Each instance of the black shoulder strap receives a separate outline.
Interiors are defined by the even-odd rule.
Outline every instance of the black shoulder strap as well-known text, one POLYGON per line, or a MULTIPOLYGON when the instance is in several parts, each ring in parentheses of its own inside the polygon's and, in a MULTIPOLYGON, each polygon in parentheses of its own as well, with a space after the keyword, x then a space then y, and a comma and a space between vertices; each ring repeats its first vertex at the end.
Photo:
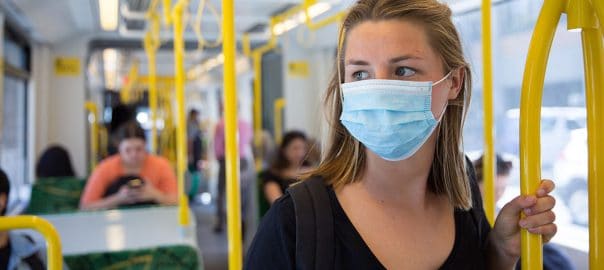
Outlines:
POLYGON ((475 171, 473 164, 470 159, 466 155, 466 171, 470 184, 472 199, 472 208, 470 209, 471 215, 473 219, 475 227, 477 228, 480 239, 482 239, 482 234, 486 232, 482 232, 481 220, 482 214, 481 212, 484 211, 481 194, 479 189, 475 171))
POLYGON ((35 253, 23 259, 28 266, 29 264, 30 269, 35 270, 42 270, 46 269, 46 268, 39 257, 37 253, 35 253))
POLYGON ((333 217, 329 196, 324 182, 321 178, 315 177, 304 181, 288 189, 294 203, 296 222, 296 269, 302 270, 313 269, 318 270, 329 269, 333 269, 335 256, 333 217))
MULTIPOLYGON (((36 252, 22 260, 33 270, 42 270, 46 269, 43 262, 42 261, 38 255, 38 252, 36 252)), ((35 242, 31 236, 26 234, 22 235, 32 244, 35 244, 35 242)))

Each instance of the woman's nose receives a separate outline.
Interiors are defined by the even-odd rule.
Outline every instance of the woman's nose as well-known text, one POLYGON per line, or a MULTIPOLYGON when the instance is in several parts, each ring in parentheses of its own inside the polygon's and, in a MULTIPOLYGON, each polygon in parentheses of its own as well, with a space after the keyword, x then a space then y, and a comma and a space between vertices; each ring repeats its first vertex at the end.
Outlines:
POLYGON ((375 79, 392 79, 391 76, 389 69, 386 67, 379 67, 375 69, 375 79))

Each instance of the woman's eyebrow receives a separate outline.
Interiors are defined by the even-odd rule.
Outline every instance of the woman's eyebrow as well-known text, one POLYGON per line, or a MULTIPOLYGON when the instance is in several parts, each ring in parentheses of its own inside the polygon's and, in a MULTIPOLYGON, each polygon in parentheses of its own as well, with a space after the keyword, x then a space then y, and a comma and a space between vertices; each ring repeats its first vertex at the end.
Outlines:
POLYGON ((347 65, 353 65, 366 66, 370 64, 366 61, 362 60, 349 59, 346 64, 347 65))
POLYGON ((402 61, 413 59, 422 59, 422 58, 417 56, 411 55, 404 55, 402 56, 396 57, 389 60, 390 63, 396 63, 402 61))

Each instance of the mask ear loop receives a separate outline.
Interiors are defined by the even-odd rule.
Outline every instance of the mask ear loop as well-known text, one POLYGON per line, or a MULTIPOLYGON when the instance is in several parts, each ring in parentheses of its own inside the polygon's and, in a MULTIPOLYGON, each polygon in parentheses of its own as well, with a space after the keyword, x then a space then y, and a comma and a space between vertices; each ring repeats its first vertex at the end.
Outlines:
POLYGON ((435 86, 449 78, 452 73, 453 70, 450 71, 442 78, 436 82, 431 85, 434 86, 435 86))

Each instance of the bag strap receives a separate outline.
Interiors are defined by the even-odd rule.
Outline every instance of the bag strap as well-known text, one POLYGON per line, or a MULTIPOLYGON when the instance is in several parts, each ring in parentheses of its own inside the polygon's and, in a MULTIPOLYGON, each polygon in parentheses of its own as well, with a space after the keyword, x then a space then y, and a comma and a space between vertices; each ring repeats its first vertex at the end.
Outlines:
POLYGON ((293 200, 296 220, 296 269, 314 269, 318 270, 329 269, 333 269, 335 257, 334 234, 333 216, 329 196, 324 181, 318 177, 313 177, 287 189, 293 200))
POLYGON ((476 175, 475 170, 473 164, 470 159, 466 155, 466 171, 470 184, 472 199, 472 207, 470 211, 474 224, 478 232, 480 239, 482 239, 484 232, 483 233, 481 223, 482 219, 481 220, 483 209, 482 197, 479 189, 478 188, 478 184, 476 175))
MULTIPOLYGON (((38 252, 35 252, 29 256, 22 259, 29 267, 32 270, 42 270, 46 269, 43 262, 42 261, 38 255, 38 252)), ((23 236, 31 245, 35 245, 36 242, 34 240, 31 236, 27 234, 23 234, 23 236)))

